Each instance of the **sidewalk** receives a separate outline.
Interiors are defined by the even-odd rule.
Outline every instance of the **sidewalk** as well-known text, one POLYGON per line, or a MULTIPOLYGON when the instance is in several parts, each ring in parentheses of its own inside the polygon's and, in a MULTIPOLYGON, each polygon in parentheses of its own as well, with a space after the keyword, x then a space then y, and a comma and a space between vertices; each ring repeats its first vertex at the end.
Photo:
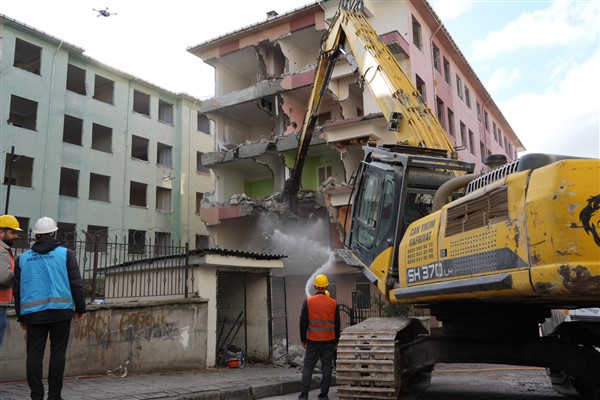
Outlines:
MULTIPOLYGON (((151 399, 186 400, 244 400, 257 399, 301 391, 301 371, 291 367, 266 366, 258 364, 253 364, 242 368, 213 368, 195 371, 181 371, 147 374, 129 374, 124 377, 117 375, 107 375, 72 377, 65 378, 62 396, 65 400, 117 400, 134 399, 138 400, 151 399)), ((8 400, 18 400, 29 399, 29 389, 26 382, 8 382, 0 384, 0 396, 8 400)), ((317 387, 321 377, 316 374, 313 378, 313 386, 317 387)))

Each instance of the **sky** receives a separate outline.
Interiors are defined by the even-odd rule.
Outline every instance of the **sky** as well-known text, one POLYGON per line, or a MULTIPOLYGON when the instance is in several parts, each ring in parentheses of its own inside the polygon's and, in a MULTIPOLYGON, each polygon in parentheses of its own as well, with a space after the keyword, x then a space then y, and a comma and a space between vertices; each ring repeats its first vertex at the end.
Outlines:
MULTIPOLYGON (((431 4, 475 72, 484 85, 527 150, 520 154, 541 152, 600 158, 600 0, 429 0, 431 4)), ((188 52, 188 48, 247 26, 265 21, 266 13, 273 10, 281 14, 314 2, 310 0, 230 0, 208 1, 172 0, 166 3, 142 0, 1 0, 0 13, 84 49, 87 56, 173 92, 184 92, 204 100, 214 95, 214 76, 213 69, 188 52), (103 17, 93 10, 107 9, 116 15, 103 17)), ((373 0, 378 1, 405 1, 401 0, 373 0)))

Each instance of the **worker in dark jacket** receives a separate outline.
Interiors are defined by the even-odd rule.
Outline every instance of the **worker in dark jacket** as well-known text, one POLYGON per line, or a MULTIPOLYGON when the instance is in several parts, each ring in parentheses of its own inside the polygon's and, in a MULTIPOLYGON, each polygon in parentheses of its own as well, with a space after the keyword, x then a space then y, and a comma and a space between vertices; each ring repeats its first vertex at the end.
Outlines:
POLYGON ((26 348, 27 353, 26 372, 32 400, 44 400, 44 387, 42 381, 42 368, 44 352, 49 335, 51 347, 48 378, 48 400, 62 400, 61 395, 66 358, 66 351, 69 338, 72 318, 81 319, 86 310, 84 288, 75 254, 60 244, 56 239, 57 226, 54 220, 44 216, 35 223, 34 232, 36 240, 31 249, 21 255, 17 260, 14 273, 14 287, 15 310, 22 328, 27 331, 26 348))
POLYGON ((317 291, 315 295, 308 298, 303 303, 300 319, 300 336, 303 346, 306 350, 302 374, 302 391, 298 399, 308 399, 313 370, 318 360, 321 360, 322 376, 318 398, 327 400, 331 381, 334 356, 340 336, 340 321, 339 310, 336 300, 327 295, 326 291, 329 284, 327 276, 323 274, 315 276, 314 286, 317 291))

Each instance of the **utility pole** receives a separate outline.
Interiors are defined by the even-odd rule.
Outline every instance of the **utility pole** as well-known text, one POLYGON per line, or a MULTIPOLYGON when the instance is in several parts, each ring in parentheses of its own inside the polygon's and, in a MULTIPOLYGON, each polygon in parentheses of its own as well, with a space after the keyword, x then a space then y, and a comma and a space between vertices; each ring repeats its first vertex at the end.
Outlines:
POLYGON ((8 178, 7 185, 6 198, 4 214, 8 214, 8 210, 10 197, 10 194, 12 182, 12 168, 13 164, 15 161, 14 155, 15 147, 11 145, 11 150, 10 157, 7 168, 8 168, 8 178))

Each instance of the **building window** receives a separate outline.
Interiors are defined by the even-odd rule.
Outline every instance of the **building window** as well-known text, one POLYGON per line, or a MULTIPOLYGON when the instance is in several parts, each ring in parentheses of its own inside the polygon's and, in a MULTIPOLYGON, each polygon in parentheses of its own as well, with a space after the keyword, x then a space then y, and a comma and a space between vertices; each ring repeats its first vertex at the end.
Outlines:
POLYGON ((142 115, 150 116, 150 95, 136 90, 134 90, 133 107, 133 111, 139 114, 144 114, 142 115))
POLYGON ((332 177, 333 173, 332 167, 331 165, 328 165, 324 166, 320 166, 317 170, 317 177, 318 185, 320 185, 324 182, 330 177, 332 177))
POLYGON ((470 151, 474 154, 475 154, 474 137, 474 133, 470 130, 468 130, 469 146, 470 151))
POLYGON ((438 120, 444 129, 446 128, 445 123, 445 113, 444 115, 445 110, 445 106, 443 101, 438 97, 436 97, 436 108, 437 116, 438 120))
POLYGON ((438 47, 433 43, 432 44, 432 48, 433 64, 435 69, 439 72, 441 72, 440 52, 438 47))
POLYGON ((129 204, 132 206, 147 207, 147 184, 131 181, 130 185, 129 204))
POLYGON ((58 231, 57 232, 57 240, 63 244, 63 245, 69 249, 74 250, 76 249, 76 245, 77 235, 76 225, 71 223, 57 222, 58 231))
POLYGON ((492 122, 492 128, 494 140, 497 142, 498 140, 497 127, 495 122, 492 122))
POLYGON ((422 31, 420 23, 418 22, 414 16, 412 18, 412 26, 413 42, 416 47, 420 50, 424 49, 423 48, 422 37, 422 31))
POLYGON ((457 75, 456 76, 457 95, 462 101, 464 96, 463 93, 463 87, 461 78, 457 75))
POLYGON ((11 95, 10 112, 7 124, 35 131, 37 122, 37 113, 38 103, 15 95, 11 95))
MULTIPOLYGON (((498 134, 498 138, 501 138, 502 136, 501 130, 498 128, 497 132, 498 134)), ((501 146, 502 145, 501 142, 501 140, 500 142, 497 138, 496 140, 498 143, 499 141, 501 146)))
POLYGON ((202 162, 201 157, 203 153, 201 152, 197 152, 196 163, 196 171, 202 173, 210 173, 210 169, 204 166, 203 166, 202 162))
POLYGON ((166 102, 162 100, 159 100, 158 107, 158 120, 165 123, 169 124, 173 124, 173 104, 166 102))
POLYGON ((100 101, 110 104, 113 104, 114 98, 114 81, 108 79, 102 76, 96 74, 95 76, 94 93, 93 98, 100 101))
POLYGON ((85 81, 86 71, 82 69, 71 64, 68 64, 67 71, 67 76, 66 89, 68 90, 82 95, 86 95, 87 93, 85 81))
POLYGON ((101 174, 90 173, 89 188, 89 199, 94 200, 108 202, 110 201, 110 176, 100 175, 101 174))
POLYGON ((78 197, 78 182, 79 172, 78 170, 62 167, 61 169, 59 187, 59 195, 63 196, 74 197, 78 197))
POLYGON ((444 76, 445 81, 450 85, 451 85, 451 77, 450 64, 446 58, 444 56, 443 60, 444 76))
POLYGON ((64 116, 63 133, 63 142, 81 146, 82 144, 83 120, 67 115, 64 116))
POLYGON ((158 187, 156 189, 156 209, 162 211, 172 211, 171 198, 171 189, 168 188, 158 187))
POLYGON ((506 137, 504 137, 504 148, 508 153, 508 143, 506 137))
POLYGON ((448 119, 448 133, 453 137, 455 137, 455 120, 453 111, 449 108, 447 109, 448 119))
POLYGON ((210 134, 211 132, 210 125, 210 121, 207 116, 199 112, 197 114, 197 130, 201 132, 206 134, 210 134))
POLYGON ((427 102, 426 87, 425 81, 421 79, 419 75, 415 75, 416 77, 416 87, 420 93, 422 99, 425 104, 427 102))
POLYGON ((371 296, 370 289, 372 285, 368 279, 362 275, 355 275, 355 291, 353 294, 353 303, 361 309, 371 309, 371 296))
POLYGON ((465 98, 465 102, 468 108, 471 109, 470 91, 469 91, 468 87, 465 86, 464 89, 465 98))
POLYGON ((112 128, 107 127, 99 124, 93 123, 92 126, 92 141, 91 148, 97 150, 108 153, 112 153, 112 128))
POLYGON ((196 235, 195 238, 195 249, 208 249, 210 245, 210 237, 206 235, 196 235))
POLYGON ((173 166, 172 157, 172 146, 167 145, 159 142, 158 144, 157 142, 157 164, 165 166, 173 166))
POLYGON ((33 167, 33 163, 34 159, 23 155, 19 155, 15 154, 12 158, 12 166, 11 163, 11 153, 6 152, 5 166, 4 171, 4 178, 3 182, 6 186, 10 182, 11 185, 23 187, 32 187, 33 167))
POLYGON ((40 75, 41 61, 41 47, 39 47, 23 40, 16 38, 14 60, 13 65, 18 68, 40 75))
POLYGON ((469 150, 468 145, 466 127, 465 125, 461 120, 460 124, 461 140, 462 145, 465 149, 469 150))
POLYGON ((145 138, 134 135, 132 135, 131 153, 131 157, 137 159, 144 161, 148 161, 148 152, 149 140, 145 138))
MULTIPOLYGON (((31 245, 29 241, 28 235, 24 234, 20 234, 18 238, 14 241, 13 248, 29 249, 31 245)), ((19 225, 23 232, 29 232, 29 227, 30 219, 25 217, 15 216, 19 223, 19 225)))
POLYGON ((200 214, 201 207, 203 198, 204 198, 204 193, 196 192, 195 211, 196 214, 200 214))
POLYGON ((476 102, 477 118, 480 123, 482 121, 481 114, 481 106, 479 102, 476 102))
POLYGON ((130 229, 128 231, 128 254, 145 254, 146 240, 146 231, 142 230, 130 229))
POLYGON ((155 238, 154 252, 155 256, 167 255, 171 252, 169 252, 171 244, 171 234, 167 232, 155 232, 155 238))
POLYGON ((484 111, 484 124, 485 130, 489 132, 489 117, 487 111, 484 111))
POLYGON ((483 163, 486 157, 486 155, 485 146, 483 142, 480 142, 480 156, 482 163, 483 163))
POLYGON ((86 252, 95 252, 96 250, 100 252, 107 252, 108 234, 108 227, 102 226, 88 225, 86 233, 86 247, 85 245, 86 252))

